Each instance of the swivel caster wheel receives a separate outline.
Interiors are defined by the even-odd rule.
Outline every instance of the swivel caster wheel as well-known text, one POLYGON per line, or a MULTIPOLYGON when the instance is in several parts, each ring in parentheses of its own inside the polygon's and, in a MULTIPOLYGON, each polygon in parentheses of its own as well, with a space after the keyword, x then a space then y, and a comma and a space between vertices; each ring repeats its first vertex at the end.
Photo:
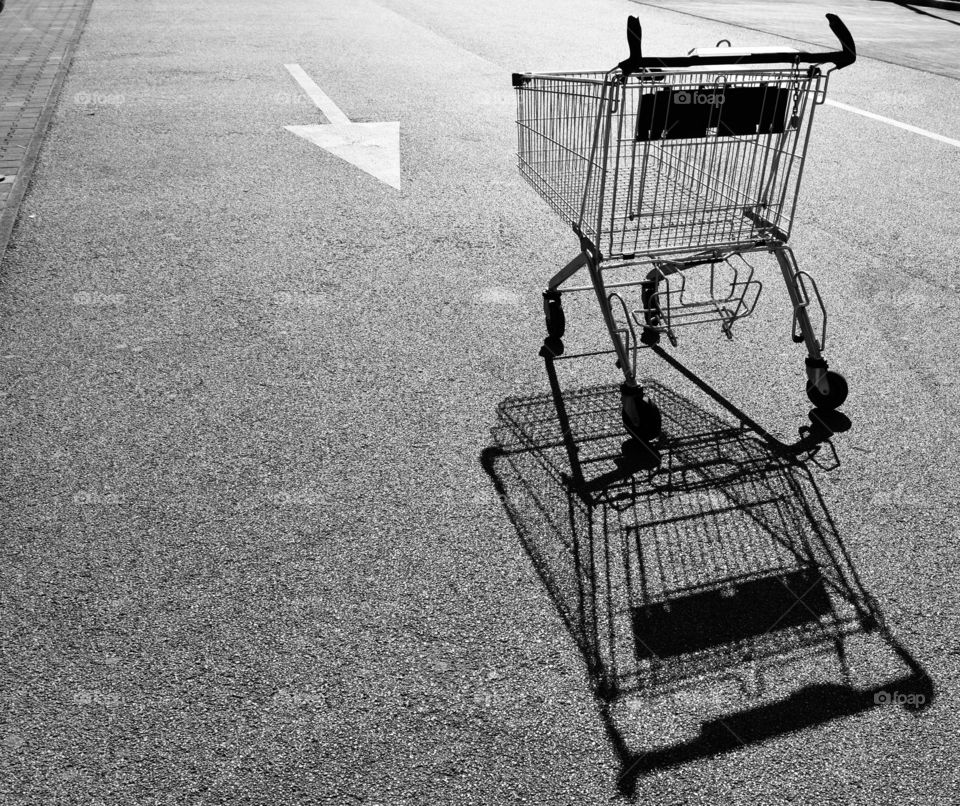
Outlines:
POLYGON ((559 337, 548 336, 544 341, 539 353, 541 357, 551 359, 557 358, 564 354, 565 347, 563 342, 559 337))
POLYGON ((661 455, 658 448, 646 441, 639 440, 631 436, 621 444, 621 457, 615 459, 615 463, 624 471, 631 473, 641 470, 649 471, 657 469, 662 463, 661 455))
POLYGON ((562 339, 565 333, 566 320, 561 301, 561 295, 559 291, 548 291, 543 293, 543 305, 545 322, 549 338, 562 339))
POLYGON ((658 407, 648 400, 644 399, 642 389, 639 387, 622 384, 621 389, 622 403, 621 407, 623 424, 631 437, 642 442, 649 442, 660 436, 662 420, 661 413, 658 407))
POLYGON ((818 386, 810 381, 807 382, 806 391, 809 399, 817 409, 832 410, 842 405, 848 396, 848 387, 844 376, 834 371, 826 371, 826 379, 829 390, 825 393, 821 392, 818 386))

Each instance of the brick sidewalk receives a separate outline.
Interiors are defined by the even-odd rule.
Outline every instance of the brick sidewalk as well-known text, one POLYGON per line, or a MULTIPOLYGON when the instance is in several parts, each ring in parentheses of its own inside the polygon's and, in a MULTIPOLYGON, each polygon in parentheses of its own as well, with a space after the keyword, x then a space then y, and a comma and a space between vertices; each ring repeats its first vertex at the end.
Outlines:
POLYGON ((46 129, 91 4, 93 0, 9 0, 0 16, 0 171, 0 255, 5 250, 46 129))

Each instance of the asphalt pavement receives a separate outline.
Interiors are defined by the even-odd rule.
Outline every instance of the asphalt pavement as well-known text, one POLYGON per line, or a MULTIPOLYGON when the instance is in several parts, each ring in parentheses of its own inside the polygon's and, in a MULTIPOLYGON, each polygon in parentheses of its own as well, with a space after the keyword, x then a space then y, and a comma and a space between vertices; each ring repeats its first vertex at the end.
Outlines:
MULTIPOLYGON (((94 1, 0 269, 0 350, 4 411, 0 585, 0 796, 8 804, 599 804, 626 797, 653 803, 953 804, 959 795, 960 586, 955 572, 958 502, 960 147, 834 106, 818 109, 791 242, 800 265, 815 275, 829 311, 827 357, 850 381, 849 430, 832 438, 838 459, 765 472, 766 507, 812 530, 885 628, 849 643, 850 674, 806 651, 787 663, 701 670, 669 690, 630 691, 603 703, 583 626, 582 568, 570 560, 585 536, 548 463, 501 462, 524 438, 504 417, 513 407, 548 413, 540 294, 547 278, 577 252, 577 241, 517 175, 512 71, 611 66, 623 58, 626 15, 640 14, 650 53, 679 53, 726 38, 737 44, 790 44, 731 2, 712 20, 625 0, 447 4, 434 0, 122 3, 94 1), (399 191, 283 128, 329 121, 284 67, 298 63, 351 122, 400 122, 399 191), (873 700, 914 669, 930 681, 918 712, 873 700), (744 740, 709 740, 725 719, 744 740), (832 711, 824 692, 848 691, 832 711), (560 593, 581 590, 571 610, 560 593)), ((801 350, 790 342, 787 300, 771 274, 756 313, 729 343, 717 329, 689 335, 670 354, 779 439, 789 443, 808 420, 801 350)), ((864 58, 830 79, 831 99, 954 140, 960 131, 957 50, 936 27, 950 24, 883 3, 926 39, 897 44, 909 57, 864 58)), ((676 440, 695 428, 725 434, 737 420, 668 363, 648 354, 644 362, 676 440)), ((609 356, 572 363, 561 379, 569 393, 618 381, 609 356)), ((570 341, 603 348, 594 307, 570 309, 570 341)), ((732 435, 728 462, 766 462, 732 435)), ((553 457, 559 444, 535 435, 530 455, 553 457)), ((738 531, 744 525, 721 531, 723 551, 738 557, 738 531)), ((877 1, 848 2, 867 28, 877 1)), ((806 40, 824 10, 810 8, 809 27, 782 32, 806 40)), ((736 503, 730 480, 704 479, 736 503)))

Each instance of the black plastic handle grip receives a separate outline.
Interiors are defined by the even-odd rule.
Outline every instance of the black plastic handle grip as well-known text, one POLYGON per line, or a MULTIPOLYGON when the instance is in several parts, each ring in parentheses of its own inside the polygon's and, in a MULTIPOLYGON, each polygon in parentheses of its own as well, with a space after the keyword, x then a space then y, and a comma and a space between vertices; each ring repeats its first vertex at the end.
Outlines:
POLYGON ((833 52, 838 57, 827 60, 833 62, 836 66, 838 70, 856 61, 856 46, 853 37, 846 26, 837 14, 826 14, 831 30, 840 42, 842 48, 842 52, 833 52))
POLYGON ((826 14, 832 32, 839 40, 842 50, 817 53, 789 51, 731 56, 710 56, 643 57, 641 50, 642 32, 639 20, 635 15, 628 18, 627 31, 630 56, 618 65, 624 76, 643 69, 683 68, 716 65, 742 64, 746 65, 784 63, 820 64, 830 62, 840 70, 856 61, 856 47, 852 36, 842 20, 836 14, 826 14))

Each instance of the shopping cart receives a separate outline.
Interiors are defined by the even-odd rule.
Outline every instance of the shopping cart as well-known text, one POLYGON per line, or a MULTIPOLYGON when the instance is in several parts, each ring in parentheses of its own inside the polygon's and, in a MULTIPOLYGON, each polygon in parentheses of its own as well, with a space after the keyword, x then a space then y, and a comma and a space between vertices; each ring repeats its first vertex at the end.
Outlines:
POLYGON ((762 287, 751 261, 756 252, 775 255, 792 304, 792 339, 806 345, 807 396, 818 409, 836 409, 846 400, 847 383, 841 374, 829 370, 822 354, 826 338, 826 312, 814 279, 798 266, 788 242, 815 109, 824 101, 830 73, 856 61, 855 43, 840 18, 826 15, 842 50, 814 54, 785 48, 733 48, 724 40, 715 48, 693 50, 686 57, 644 58, 641 52, 641 28, 637 17, 628 18, 629 57, 610 71, 513 74, 518 100, 519 169, 522 175, 579 237, 580 253, 551 279, 543 297, 547 334, 540 354, 550 361, 564 354, 563 292, 594 291, 624 380, 621 386, 622 419, 632 443, 648 447, 660 434, 661 414, 637 381, 637 351, 659 344, 663 335, 676 347, 678 329, 716 321, 729 339, 737 321, 753 313, 762 287), (589 273, 590 285, 565 285, 582 268, 589 273), (816 302, 821 326, 814 328, 810 308, 816 302))

